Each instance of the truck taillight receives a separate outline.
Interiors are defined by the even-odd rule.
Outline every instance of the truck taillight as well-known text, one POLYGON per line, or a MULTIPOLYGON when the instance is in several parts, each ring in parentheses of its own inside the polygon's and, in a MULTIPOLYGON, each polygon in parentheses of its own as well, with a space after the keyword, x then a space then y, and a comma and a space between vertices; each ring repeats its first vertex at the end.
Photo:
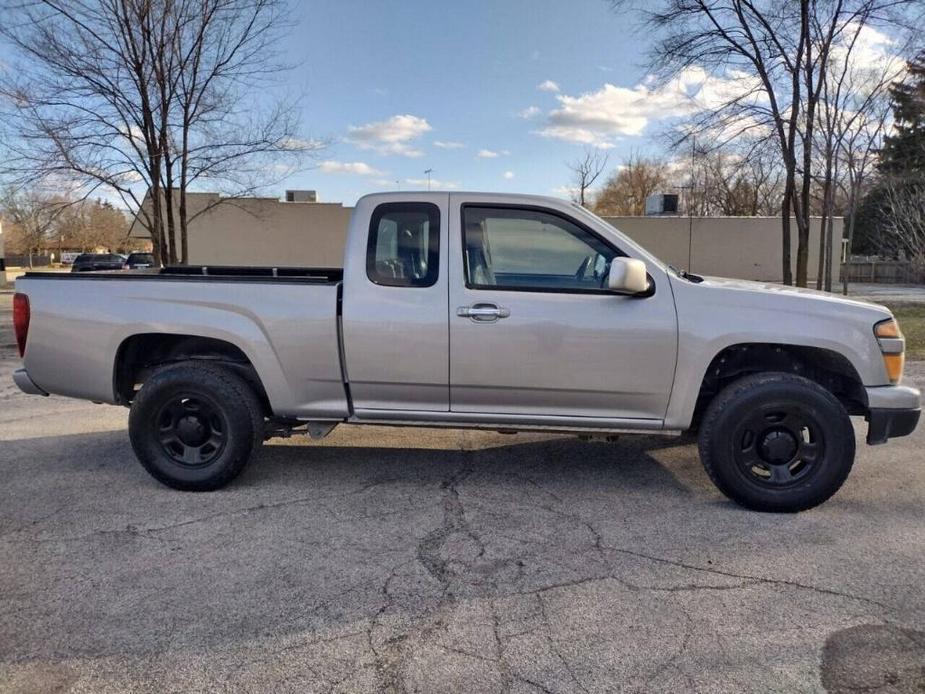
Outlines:
POLYGON ((24 356, 30 320, 30 305, 27 295, 20 293, 15 293, 13 299, 13 324, 20 357, 24 356))

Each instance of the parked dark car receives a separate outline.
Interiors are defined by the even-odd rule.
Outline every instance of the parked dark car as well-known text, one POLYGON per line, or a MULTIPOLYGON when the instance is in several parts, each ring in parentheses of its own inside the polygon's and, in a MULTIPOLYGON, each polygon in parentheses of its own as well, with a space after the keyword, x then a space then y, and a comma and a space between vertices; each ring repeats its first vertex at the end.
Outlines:
POLYGON ((131 270, 149 268, 157 266, 157 264, 152 253, 140 252, 131 252, 128 256, 123 265, 123 269, 131 270))
POLYGON ((85 253, 78 256, 73 262, 71 272, 79 272, 109 270, 121 270, 125 262, 125 258, 117 254, 101 254, 85 253))

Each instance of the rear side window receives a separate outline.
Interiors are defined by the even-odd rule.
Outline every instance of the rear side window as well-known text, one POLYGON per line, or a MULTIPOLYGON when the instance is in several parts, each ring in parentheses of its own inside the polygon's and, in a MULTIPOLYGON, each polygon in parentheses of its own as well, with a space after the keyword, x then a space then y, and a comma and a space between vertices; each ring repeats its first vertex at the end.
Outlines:
POLYGON ((428 287, 434 285, 438 279, 440 215, 439 208, 431 203, 386 203, 375 208, 371 219, 367 251, 367 275, 372 282, 380 285, 402 287, 428 287))

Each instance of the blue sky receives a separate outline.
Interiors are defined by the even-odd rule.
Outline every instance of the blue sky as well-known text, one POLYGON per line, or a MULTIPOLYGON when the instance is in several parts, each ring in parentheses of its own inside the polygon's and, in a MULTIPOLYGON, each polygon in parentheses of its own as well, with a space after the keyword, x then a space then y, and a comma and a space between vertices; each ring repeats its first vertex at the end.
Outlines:
MULTIPOLYGON (((583 142, 611 147, 611 163, 616 164, 624 153, 651 147, 651 122, 638 134, 639 124, 607 123, 620 115, 608 112, 588 130, 574 133, 571 121, 549 135, 550 112, 563 109, 562 98, 603 95, 606 83, 631 89, 644 78, 643 61, 647 43, 635 20, 614 13, 605 0, 576 0, 566 3, 549 0, 460 0, 456 2, 318 0, 293 4, 293 27, 284 53, 302 64, 288 76, 288 83, 303 94, 303 127, 305 136, 331 139, 331 144, 320 156, 319 167, 296 174, 280 186, 317 189, 322 200, 352 203, 363 193, 392 188, 418 189, 428 167, 441 187, 548 194, 569 182, 565 163, 581 154, 583 142)), ((605 111, 619 105, 607 102, 605 111)))
MULTIPOLYGON (((316 189, 321 200, 351 204, 368 191, 425 189, 425 169, 433 169, 434 188, 568 195, 571 174, 567 166, 591 146, 608 151, 611 171, 630 153, 662 154, 658 135, 684 118, 713 108, 757 89, 757 76, 732 70, 712 76, 693 65, 665 83, 657 83, 646 73, 645 62, 651 39, 637 17, 613 11, 608 0, 443 0, 289 0, 289 30, 280 47, 281 58, 297 66, 261 91, 254 90, 252 107, 258 112, 274 96, 301 97, 301 138, 329 142, 310 167, 265 187, 263 194, 281 196, 286 188, 316 189)), ((862 65, 879 65, 894 60, 891 37, 867 26, 854 52, 862 65)))

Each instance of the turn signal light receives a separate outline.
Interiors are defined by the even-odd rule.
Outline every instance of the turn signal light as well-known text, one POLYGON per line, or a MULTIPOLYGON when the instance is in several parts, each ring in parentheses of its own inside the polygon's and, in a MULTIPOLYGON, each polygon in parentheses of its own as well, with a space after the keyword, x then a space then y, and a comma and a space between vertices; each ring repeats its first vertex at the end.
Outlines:
POLYGON ((889 381, 893 384, 898 384, 902 376, 904 365, 904 340, 897 321, 891 318, 875 324, 874 331, 880 347, 889 381))
POLYGON ((905 357, 904 352, 889 354, 882 355, 890 383, 895 384, 899 383, 903 373, 905 357))
POLYGON ((16 340, 20 357, 24 356, 25 349, 30 320, 30 305, 27 295, 20 293, 15 293, 13 299, 13 323, 16 340))

